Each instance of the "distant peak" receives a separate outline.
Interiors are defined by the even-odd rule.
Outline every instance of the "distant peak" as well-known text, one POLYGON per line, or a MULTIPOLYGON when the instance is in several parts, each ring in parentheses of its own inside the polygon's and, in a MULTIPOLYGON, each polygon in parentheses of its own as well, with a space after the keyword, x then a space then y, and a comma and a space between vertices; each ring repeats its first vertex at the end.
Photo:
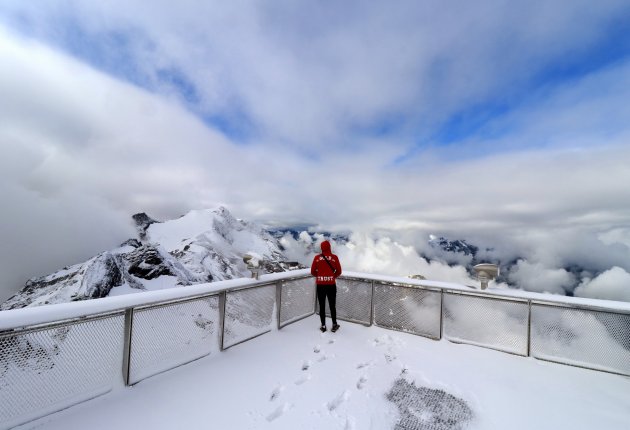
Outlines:
POLYGON ((131 238, 125 241, 126 242, 121 243, 120 247, 129 246, 134 247, 132 248, 137 248, 143 245, 135 238, 131 238))
POLYGON ((476 246, 468 243, 463 239, 450 240, 442 236, 438 237, 434 235, 430 235, 429 243, 433 248, 437 248, 449 252, 461 253, 465 255, 471 255, 474 257, 477 253, 479 248, 476 246))
POLYGON ((152 218, 144 212, 133 214, 132 217, 138 226, 139 225, 150 224, 158 222, 152 218))
POLYGON ((225 207, 223 206, 219 206, 218 208, 213 211, 214 212, 219 215, 224 216, 232 216, 231 212, 225 207))
POLYGON ((236 222, 237 220, 227 208, 223 206, 221 206, 216 209, 212 211, 214 213, 220 217, 231 222, 236 222))

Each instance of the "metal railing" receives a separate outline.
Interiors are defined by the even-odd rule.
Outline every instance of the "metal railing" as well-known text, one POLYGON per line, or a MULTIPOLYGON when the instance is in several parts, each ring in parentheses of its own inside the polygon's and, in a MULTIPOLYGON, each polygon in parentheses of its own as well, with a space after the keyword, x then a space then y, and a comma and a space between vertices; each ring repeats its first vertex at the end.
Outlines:
MULTIPOLYGON (((305 272, 297 276, 290 272, 271 281, 249 281, 242 285, 155 303, 143 303, 96 315, 86 315, 68 320, 47 322, 0 332, 0 428, 10 428, 105 393, 117 385, 132 385, 146 378, 249 340, 307 317, 317 312, 314 282, 305 272)), ((401 278, 397 281, 386 281, 365 274, 365 277, 345 276, 338 280, 337 319, 395 330, 437 340, 444 338, 452 342, 470 344, 549 361, 630 376, 630 312, 538 300, 424 285, 401 278)))

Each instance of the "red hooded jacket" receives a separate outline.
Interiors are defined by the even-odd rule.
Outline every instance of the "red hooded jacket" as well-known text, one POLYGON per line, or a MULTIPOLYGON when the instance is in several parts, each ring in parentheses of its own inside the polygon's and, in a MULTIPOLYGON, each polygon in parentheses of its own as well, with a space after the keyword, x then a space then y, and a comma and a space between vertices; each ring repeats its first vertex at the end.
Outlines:
POLYGON ((333 254, 332 255, 330 242, 324 241, 321 245, 322 254, 319 254, 314 257, 311 267, 311 274, 316 277, 316 284, 321 285, 334 285, 337 277, 341 275, 342 271, 341 265, 337 256, 333 254))

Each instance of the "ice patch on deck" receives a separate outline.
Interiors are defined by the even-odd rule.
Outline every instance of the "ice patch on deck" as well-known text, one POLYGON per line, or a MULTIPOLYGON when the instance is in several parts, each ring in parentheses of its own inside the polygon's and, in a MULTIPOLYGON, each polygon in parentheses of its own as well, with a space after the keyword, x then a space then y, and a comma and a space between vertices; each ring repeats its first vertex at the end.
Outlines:
POLYGON ((386 395, 387 399, 396 405, 401 416, 393 429, 398 430, 456 430, 465 428, 475 415, 464 400, 458 398, 442 390, 416 386, 414 382, 410 382, 400 377, 395 381, 393 386, 386 395))

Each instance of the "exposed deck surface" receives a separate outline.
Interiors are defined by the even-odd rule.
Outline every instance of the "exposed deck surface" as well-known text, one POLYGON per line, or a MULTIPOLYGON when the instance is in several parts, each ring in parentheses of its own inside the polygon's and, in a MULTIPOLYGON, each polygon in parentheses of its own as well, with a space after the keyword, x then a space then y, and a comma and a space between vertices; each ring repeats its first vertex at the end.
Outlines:
POLYGON ((314 315, 290 326, 145 380, 132 387, 120 389, 21 427, 48 429, 176 429, 391 429, 562 429, 629 429, 630 425, 630 378, 525 358, 477 347, 430 340, 417 336, 343 322, 340 332, 320 334, 318 317, 314 315))

